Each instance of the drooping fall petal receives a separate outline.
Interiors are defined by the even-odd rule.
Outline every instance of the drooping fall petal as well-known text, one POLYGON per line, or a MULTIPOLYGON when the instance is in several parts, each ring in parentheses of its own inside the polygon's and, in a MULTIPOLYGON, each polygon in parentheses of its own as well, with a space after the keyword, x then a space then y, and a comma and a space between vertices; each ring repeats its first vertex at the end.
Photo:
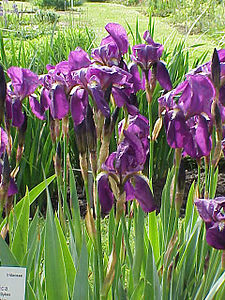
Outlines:
POLYGON ((51 102, 50 109, 53 119, 61 119, 67 115, 69 111, 69 103, 66 96, 64 88, 62 85, 57 85, 52 89, 51 94, 51 102))
POLYGON ((101 205, 101 209, 102 213, 106 214, 109 213, 113 205, 114 201, 114 197, 109 185, 108 177, 109 176, 105 174, 101 176, 98 181, 98 190, 99 200, 101 205))

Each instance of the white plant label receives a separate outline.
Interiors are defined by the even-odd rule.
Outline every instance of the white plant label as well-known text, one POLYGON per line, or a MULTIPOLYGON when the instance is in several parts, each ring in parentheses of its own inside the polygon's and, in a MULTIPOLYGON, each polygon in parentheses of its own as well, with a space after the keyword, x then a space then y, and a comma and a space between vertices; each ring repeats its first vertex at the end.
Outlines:
POLYGON ((24 300, 25 298, 25 292, 26 272, 26 268, 18 267, 0 267, 0 300, 24 300))

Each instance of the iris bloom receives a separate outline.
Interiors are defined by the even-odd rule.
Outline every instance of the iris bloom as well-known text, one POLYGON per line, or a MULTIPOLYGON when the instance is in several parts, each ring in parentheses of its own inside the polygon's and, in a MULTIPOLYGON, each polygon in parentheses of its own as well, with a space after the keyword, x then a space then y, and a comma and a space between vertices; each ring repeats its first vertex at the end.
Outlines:
MULTIPOLYGON (((149 122, 147 118, 140 114, 138 114, 134 116, 129 115, 128 122, 128 127, 123 129, 126 129, 126 131, 136 135, 141 141, 146 154, 148 153, 149 149, 149 122)), ((119 132, 120 135, 122 131, 122 129, 124 126, 125 119, 123 119, 119 124, 118 128, 119 132)))
POLYGON ((154 201, 152 193, 146 180, 139 172, 142 170, 146 159, 146 154, 141 142, 135 134, 125 131, 124 132, 125 139, 119 145, 117 151, 112 153, 108 158, 101 168, 105 171, 100 174, 98 182, 98 190, 101 207, 103 213, 108 213, 112 208, 114 201, 114 196, 110 188, 110 182, 112 186, 117 186, 120 195, 126 192, 126 199, 129 200, 136 199, 145 212, 151 212, 158 207, 154 201))
POLYGON ((129 44, 127 34, 125 30, 120 24, 114 23, 108 23, 105 27, 106 31, 110 34, 108 36, 102 39, 100 47, 93 49, 92 52, 91 56, 93 57, 94 61, 102 65, 110 66, 110 67, 114 65, 118 66, 120 65, 122 56, 126 53, 127 53, 129 44))
POLYGON ((205 223, 206 227, 206 240, 209 245, 216 249, 218 249, 225 250, 225 216, 224 212, 225 204, 225 197, 217 197, 219 198, 211 199, 196 199, 195 204, 199 213, 200 217, 202 218, 205 223))
POLYGON ((77 71, 83 68, 87 68, 91 62, 87 54, 84 50, 78 47, 73 51, 71 51, 68 57, 68 61, 63 61, 59 63, 55 66, 49 65, 46 66, 49 74, 42 76, 41 80, 43 87, 41 92, 40 103, 37 98, 36 95, 32 95, 29 100, 32 111, 39 119, 44 120, 45 118, 45 113, 49 108, 53 119, 62 119, 68 114, 70 109, 70 105, 68 100, 69 94, 71 90, 77 83, 73 78, 72 74, 77 71))
POLYGON ((151 71, 150 69, 154 66, 156 66, 156 79, 165 90, 171 90, 172 86, 170 78, 167 70, 165 65, 160 59, 162 55, 164 48, 161 44, 157 43, 154 42, 150 35, 149 31, 145 31, 143 38, 148 43, 146 44, 140 44, 133 46, 132 51, 131 59, 139 66, 140 66, 146 76, 151 77, 151 71))
POLYGON ((198 158, 209 155, 211 148, 211 139, 210 135, 211 129, 211 108, 215 94, 215 89, 210 79, 206 76, 197 74, 199 75, 188 75, 186 80, 175 89, 160 98, 159 101, 161 111, 164 111, 164 124, 166 132, 168 145, 173 148, 184 148, 184 152, 194 158, 198 158))
POLYGON ((22 125, 24 120, 24 116, 22 112, 22 102, 26 97, 30 95, 35 91, 39 84, 38 76, 28 69, 24 69, 19 67, 10 67, 7 72, 7 73, 11 80, 11 82, 8 87, 7 93, 6 104, 6 114, 8 119, 12 119, 12 125, 18 127, 22 125))
MULTIPOLYGON (((222 50, 217 51, 219 60, 220 62, 220 82, 219 97, 219 101, 224 107, 225 105, 225 49, 220 49, 222 50)), ((212 66, 211 61, 210 61, 198 67, 190 72, 189 74, 201 74, 205 75, 211 80, 212 80, 211 71, 212 73, 211 66, 212 66)))

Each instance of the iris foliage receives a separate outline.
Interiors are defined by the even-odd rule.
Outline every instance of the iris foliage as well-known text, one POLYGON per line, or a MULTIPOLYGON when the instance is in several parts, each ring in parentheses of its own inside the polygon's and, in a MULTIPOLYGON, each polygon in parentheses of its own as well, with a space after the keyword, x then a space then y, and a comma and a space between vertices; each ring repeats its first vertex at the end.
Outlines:
MULTIPOLYGON (((110 23, 105 26, 107 34, 99 47, 92 49, 90 56, 81 46, 68 53, 67 57, 58 62, 53 60, 46 65, 46 73, 38 75, 26 67, 11 66, 5 70, 0 67, 0 102, 1 141, 0 150, 1 159, 0 216, 0 265, 15 266, 27 266, 27 280, 26 287, 27 299, 223 299, 225 295, 225 277, 224 268, 225 258, 224 197, 215 199, 218 165, 224 150, 224 82, 225 50, 215 50, 211 61, 188 73, 187 59, 182 52, 182 43, 177 45, 169 60, 162 44, 154 42, 154 25, 149 26, 142 39, 139 33, 133 34, 134 46, 130 47, 126 30, 118 23, 110 23), (183 201, 185 180, 182 160, 187 155, 196 160, 198 165, 198 181, 193 183, 188 194, 185 215, 180 218, 180 208, 183 201), (86 196, 86 208, 85 219, 81 218, 74 167, 78 170, 86 196), (38 206, 30 221, 31 206, 44 191, 46 205, 45 218, 41 217, 38 206), (154 196, 154 178, 167 175, 160 202, 154 196), (26 187, 25 197, 15 196, 25 184, 33 188, 26 187), (205 168, 204 184, 200 180, 201 165, 205 168), (52 194, 51 182, 55 183, 57 196, 52 194), (53 211, 52 200, 57 197, 57 208, 53 211), (41 179, 38 184, 30 182, 37 180, 39 174, 41 179), (5 72, 10 80, 6 84, 5 72), (74 139, 77 146, 73 150, 74 139), (102 233, 107 227, 107 235, 102 233)), ((8 58, 5 54, 5 67, 8 58)))

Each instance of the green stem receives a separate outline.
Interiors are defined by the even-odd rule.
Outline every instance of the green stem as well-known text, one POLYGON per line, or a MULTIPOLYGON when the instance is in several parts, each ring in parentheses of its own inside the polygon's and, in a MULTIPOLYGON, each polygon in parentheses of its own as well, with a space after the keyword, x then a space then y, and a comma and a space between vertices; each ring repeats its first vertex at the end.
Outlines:
POLYGON ((152 115, 152 103, 148 103, 148 108, 149 126, 149 135, 150 139, 149 152, 149 181, 151 189, 151 190, 153 189, 152 186, 153 168, 153 161, 154 141, 152 139, 153 124, 152 115))
POLYGON ((128 252, 128 255, 130 266, 131 269, 133 265, 133 259, 132 252, 130 246, 128 234, 127 230, 125 216, 123 212, 121 220, 122 222, 123 231, 125 240, 126 248, 128 252))
POLYGON ((96 193, 95 198, 96 196, 96 215, 97 221, 96 219, 97 231, 97 247, 99 263, 100 273, 100 286, 101 288, 104 278, 104 273, 103 258, 102 249, 101 232, 101 217, 100 204, 98 195, 97 190, 97 182, 95 177, 94 182, 95 187, 94 189, 96 193))
MULTIPOLYGON (((63 177, 64 181, 63 189, 64 195, 64 202, 67 201, 67 137, 65 134, 64 139, 64 163, 63 161, 64 165, 64 179, 63 177)), ((65 203, 63 203, 64 211, 65 213, 65 203)))
POLYGON ((207 157, 205 157, 205 189, 204 198, 208 198, 209 192, 209 188, 208 184, 209 178, 209 173, 208 175, 209 171, 209 167, 207 159, 207 157))
POLYGON ((201 162, 199 162, 198 165, 198 190, 200 198, 201 196, 201 189, 200 185, 201 185, 200 181, 201 171, 201 162))
POLYGON ((95 294, 96 298, 94 299, 100 299, 100 291, 99 276, 99 271, 98 260, 98 256, 95 252, 94 254, 94 274, 95 274, 94 278, 95 294))
POLYGON ((84 185, 86 197, 87 203, 89 206, 90 207, 91 207, 89 194, 88 181, 86 181, 88 180, 84 181, 84 185))

